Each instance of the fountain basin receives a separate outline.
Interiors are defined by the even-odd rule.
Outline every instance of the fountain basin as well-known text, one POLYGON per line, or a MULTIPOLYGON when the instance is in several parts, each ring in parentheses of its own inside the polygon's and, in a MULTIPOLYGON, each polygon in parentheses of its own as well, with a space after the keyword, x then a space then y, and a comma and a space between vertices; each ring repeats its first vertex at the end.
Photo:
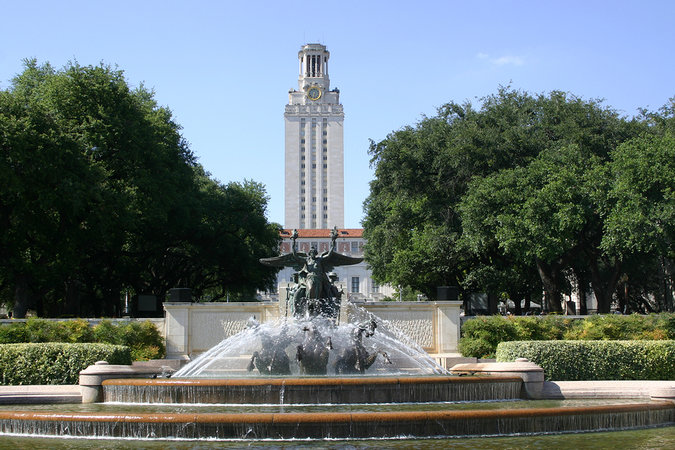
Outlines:
POLYGON ((397 377, 370 377, 266 378, 220 379, 120 379, 103 381, 104 402, 139 403, 210 404, 336 404, 373 403, 411 403, 503 400, 520 398, 522 381, 519 377, 439 376, 397 377))
POLYGON ((72 413, 0 411, 0 434, 116 438, 198 439, 244 440, 255 439, 349 439, 373 438, 482 436, 612 430, 671 425, 675 422, 675 405, 668 402, 646 402, 646 403, 577 407, 453 411, 449 410, 374 412, 330 412, 224 413, 72 413))

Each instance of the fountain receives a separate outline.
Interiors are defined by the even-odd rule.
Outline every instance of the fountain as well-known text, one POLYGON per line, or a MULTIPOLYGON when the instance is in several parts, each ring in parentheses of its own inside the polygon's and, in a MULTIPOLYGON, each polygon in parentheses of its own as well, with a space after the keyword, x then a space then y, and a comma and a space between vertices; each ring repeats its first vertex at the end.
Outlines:
MULTIPOLYGON (((506 366, 502 375, 476 376, 469 372, 463 376, 452 376, 417 345, 383 320, 344 300, 331 273, 334 266, 355 264, 362 260, 335 252, 337 229, 333 230, 330 249, 319 255, 315 248, 306 254, 297 252, 294 232, 292 253, 261 260, 264 265, 295 267, 297 281, 285 300, 286 316, 277 321, 260 324, 253 317, 245 330, 221 342, 169 377, 150 379, 113 378, 98 382, 103 400, 103 411, 81 410, 68 412, 36 411, 0 411, 0 433, 82 437, 245 440, 252 439, 341 439, 472 436, 605 430, 656 426, 675 423, 675 404, 665 401, 631 401, 567 405, 520 399, 540 396, 543 373, 523 376, 522 365, 506 366)), ((81 379, 100 373, 90 368, 82 372, 81 379)))

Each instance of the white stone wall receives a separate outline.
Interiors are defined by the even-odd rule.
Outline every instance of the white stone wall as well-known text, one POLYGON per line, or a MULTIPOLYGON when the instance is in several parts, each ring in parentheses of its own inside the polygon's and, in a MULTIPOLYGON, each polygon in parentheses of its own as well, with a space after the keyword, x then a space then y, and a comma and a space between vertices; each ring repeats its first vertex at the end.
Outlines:
POLYGON ((167 359, 188 359, 205 351, 214 346, 226 338, 235 334, 244 329, 251 318, 263 322, 276 319, 279 315, 279 309, 276 303, 247 302, 243 303, 178 303, 164 302, 165 316, 165 331, 167 359))
MULTIPOLYGON (((258 303, 164 303, 167 359, 191 359, 219 343, 219 342, 245 328, 252 316, 261 323, 279 318, 279 305, 275 302, 262 302, 258 303)), ((359 305, 392 325, 434 356, 456 353, 460 330, 460 310, 461 302, 371 302, 359 305)))

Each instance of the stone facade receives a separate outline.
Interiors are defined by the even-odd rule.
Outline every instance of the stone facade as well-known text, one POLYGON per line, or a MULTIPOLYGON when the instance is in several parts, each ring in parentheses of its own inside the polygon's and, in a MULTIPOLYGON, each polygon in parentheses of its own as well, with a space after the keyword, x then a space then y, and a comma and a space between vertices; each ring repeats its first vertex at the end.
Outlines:
MULTIPOLYGON (((280 305, 274 302, 220 303, 168 303, 164 304, 165 314, 165 330, 167 359, 191 359, 248 326, 252 317, 261 323, 278 319, 280 315, 280 305)), ((460 330, 460 310, 461 302, 448 301, 444 302, 369 302, 361 305, 367 310, 392 325, 434 357, 456 353, 460 330)))

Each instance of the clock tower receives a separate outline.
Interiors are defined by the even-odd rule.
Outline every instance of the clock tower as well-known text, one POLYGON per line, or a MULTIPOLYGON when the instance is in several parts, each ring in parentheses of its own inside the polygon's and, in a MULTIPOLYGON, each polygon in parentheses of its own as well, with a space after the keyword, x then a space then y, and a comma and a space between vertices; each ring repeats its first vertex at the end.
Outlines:
POLYGON ((344 117, 343 108, 339 101, 339 89, 330 89, 328 70, 328 60, 330 55, 325 46, 320 44, 306 44, 298 51, 299 67, 298 89, 289 90, 289 102, 285 108, 285 229, 325 229, 335 227, 344 228, 344 161, 343 127, 344 117))

